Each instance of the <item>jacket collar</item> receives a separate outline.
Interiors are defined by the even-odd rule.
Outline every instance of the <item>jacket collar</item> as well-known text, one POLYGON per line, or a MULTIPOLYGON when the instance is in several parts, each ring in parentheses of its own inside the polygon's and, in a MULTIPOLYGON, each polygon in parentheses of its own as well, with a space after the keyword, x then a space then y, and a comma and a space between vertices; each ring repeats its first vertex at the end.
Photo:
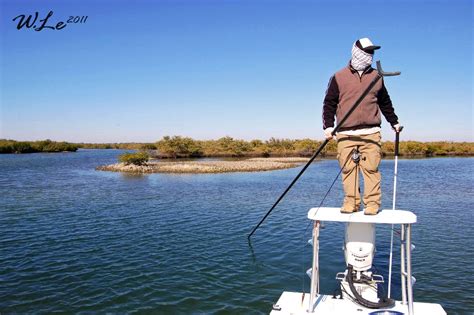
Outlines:
MULTIPOLYGON (((368 66, 364 71, 363 69, 362 75, 368 73, 372 72, 374 69, 370 66, 368 66)), ((349 60, 348 67, 349 69, 353 74, 357 72, 357 70, 355 70, 352 66, 350 61, 349 60)))

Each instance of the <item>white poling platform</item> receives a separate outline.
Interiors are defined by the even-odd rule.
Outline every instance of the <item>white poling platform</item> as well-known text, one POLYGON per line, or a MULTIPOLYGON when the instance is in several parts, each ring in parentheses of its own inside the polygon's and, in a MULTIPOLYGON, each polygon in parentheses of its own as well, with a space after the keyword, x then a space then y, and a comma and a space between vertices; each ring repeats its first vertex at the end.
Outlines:
POLYGON ((348 222, 366 223, 385 224, 412 224, 416 223, 417 219, 416 215, 410 211, 385 209, 381 211, 376 215, 365 215, 363 211, 354 212, 349 214, 340 212, 340 208, 330 207, 322 207, 320 208, 311 208, 308 213, 308 219, 318 221, 348 222))
MULTIPOLYGON (((313 314, 327 314, 331 315, 346 314, 356 314, 361 315, 383 310, 400 312, 404 314, 408 314, 408 306, 403 304, 398 300, 393 307, 381 309, 369 309, 353 303, 353 302, 347 299, 334 299, 329 295, 318 295, 315 300, 316 305, 313 314)), ((302 302, 302 292, 291 292, 285 291, 280 297, 277 303, 275 303, 275 308, 279 308, 280 310, 273 309, 270 314, 273 315, 304 315, 311 314, 307 312, 309 301, 309 293, 306 293, 302 302)), ((443 315, 446 313, 440 304, 429 303, 413 302, 414 314, 426 315, 443 315)))
POLYGON ((391 311, 396 314, 417 314, 444 315, 446 313, 440 304, 433 303, 413 302, 411 280, 406 288, 402 282, 402 290, 406 290, 408 298, 403 297, 404 303, 398 301, 390 308, 371 309, 363 307, 346 296, 342 299, 332 297, 332 295, 325 295, 319 294, 319 230, 320 224, 317 222, 337 222, 402 225, 402 245, 404 241, 406 244, 401 247, 402 273, 407 279, 411 279, 411 225, 417 222, 417 216, 410 211, 400 210, 382 210, 376 215, 365 215, 363 211, 346 214, 340 212, 340 208, 330 207, 311 208, 308 213, 308 219, 317 221, 313 229, 313 258, 311 288, 311 293, 291 292, 285 291, 274 305, 270 315, 291 315, 325 314, 329 315, 346 314, 368 314, 382 314, 381 312, 387 311, 387 315, 391 311), (403 266, 406 266, 406 272, 403 266), (407 250, 403 250, 405 246, 407 250))

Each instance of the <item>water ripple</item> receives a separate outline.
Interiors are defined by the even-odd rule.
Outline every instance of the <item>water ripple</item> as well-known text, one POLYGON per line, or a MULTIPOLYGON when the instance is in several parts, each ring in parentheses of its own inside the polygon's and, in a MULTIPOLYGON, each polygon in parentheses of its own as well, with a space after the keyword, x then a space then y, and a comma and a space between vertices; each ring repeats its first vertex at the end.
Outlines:
MULTIPOLYGON (((263 314, 268 312, 283 290, 308 290, 309 285, 304 272, 310 266, 311 248, 305 244, 310 235, 305 214, 309 208, 318 204, 338 170, 336 161, 320 161, 314 164, 256 233, 249 248, 246 236, 296 174, 298 169, 258 173, 182 175, 157 174, 134 176, 94 171, 94 166, 112 163, 120 152, 115 150, 80 150, 74 154, 0 155, 2 205, 0 211, 0 249, 0 313, 62 313, 219 314, 263 314)), ((474 250, 466 245, 473 241, 472 221, 474 180, 472 174, 474 159, 451 158, 445 159, 399 160, 399 208, 414 209, 420 222, 415 227, 413 237, 417 247, 413 254, 414 273, 418 280, 415 289, 415 300, 441 303, 449 313, 466 313, 473 309, 474 281, 467 273, 474 258, 474 250)), ((326 294, 335 288, 334 274, 344 268, 342 250, 342 224, 327 224, 321 235, 321 285, 326 294)), ((388 260, 389 230, 382 228, 377 231, 378 243, 376 262, 380 272, 386 275, 387 269, 382 263, 388 260)), ((391 207, 392 161, 382 161, 384 207, 391 207)), ((337 206, 342 198, 341 185, 336 185, 324 205, 337 206)), ((399 270, 399 263, 395 260, 394 271, 399 270)), ((397 276, 393 284, 400 285, 397 276)))

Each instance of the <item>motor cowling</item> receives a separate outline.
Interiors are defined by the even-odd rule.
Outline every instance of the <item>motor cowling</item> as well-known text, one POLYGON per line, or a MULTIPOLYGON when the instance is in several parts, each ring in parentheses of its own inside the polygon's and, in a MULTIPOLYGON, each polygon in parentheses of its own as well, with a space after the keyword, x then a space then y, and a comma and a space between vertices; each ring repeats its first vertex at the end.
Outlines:
POLYGON ((346 265, 351 265, 354 271, 368 271, 372 266, 375 250, 375 225, 371 223, 351 223, 346 224, 345 240, 344 247, 346 265))

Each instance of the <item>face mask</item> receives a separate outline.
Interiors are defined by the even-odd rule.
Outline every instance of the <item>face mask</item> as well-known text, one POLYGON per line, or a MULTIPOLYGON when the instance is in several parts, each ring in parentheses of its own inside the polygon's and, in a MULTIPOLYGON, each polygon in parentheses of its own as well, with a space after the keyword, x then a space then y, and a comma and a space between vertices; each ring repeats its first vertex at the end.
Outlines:
POLYGON ((356 70, 358 71, 362 71, 372 64, 373 59, 373 55, 365 52, 359 48, 354 44, 352 50, 351 66, 356 70))

